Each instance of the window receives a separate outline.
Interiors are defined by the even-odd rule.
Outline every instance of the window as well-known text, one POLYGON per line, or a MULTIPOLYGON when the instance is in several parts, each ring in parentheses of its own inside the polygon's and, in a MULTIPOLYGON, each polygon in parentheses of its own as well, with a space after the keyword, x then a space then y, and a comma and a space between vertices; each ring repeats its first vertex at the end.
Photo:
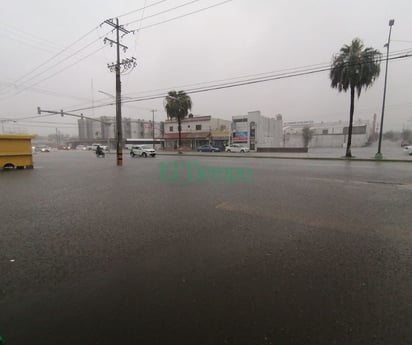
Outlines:
POLYGON ((328 129, 323 129, 322 132, 323 135, 327 135, 328 133, 328 129))
POLYGON ((170 126, 169 129, 170 132, 173 132, 173 126, 170 126))
POLYGON ((202 126, 200 125, 196 125, 196 130, 201 130, 202 128, 202 126))

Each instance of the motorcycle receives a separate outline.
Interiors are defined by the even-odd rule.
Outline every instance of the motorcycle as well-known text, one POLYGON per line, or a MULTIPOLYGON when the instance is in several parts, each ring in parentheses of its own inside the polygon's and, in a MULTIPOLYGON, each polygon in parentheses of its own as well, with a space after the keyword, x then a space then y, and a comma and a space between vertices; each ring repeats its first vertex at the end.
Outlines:
POLYGON ((96 150, 96 157, 99 158, 105 158, 105 154, 102 149, 101 151, 96 150))

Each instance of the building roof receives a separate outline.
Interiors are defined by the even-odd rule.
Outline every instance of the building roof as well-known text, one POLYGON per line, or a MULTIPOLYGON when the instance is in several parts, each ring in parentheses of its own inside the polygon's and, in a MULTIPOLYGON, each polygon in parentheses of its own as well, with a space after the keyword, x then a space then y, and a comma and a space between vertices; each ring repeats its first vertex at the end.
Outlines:
MULTIPOLYGON (((183 132, 181 134, 181 138, 184 139, 190 139, 205 138, 209 136, 210 134, 210 132, 198 132, 194 133, 190 132, 191 133, 183 132)), ((175 132, 171 133, 165 133, 164 135, 164 139, 177 139, 179 138, 179 134, 178 132, 175 132)))
MULTIPOLYGON (((201 116, 187 117, 181 120, 182 124, 184 122, 191 122, 206 121, 210 121, 212 117, 209 115, 205 116, 201 116)), ((168 119, 164 122, 168 124, 173 123, 177 123, 177 121, 174 117, 173 119, 168 119)))

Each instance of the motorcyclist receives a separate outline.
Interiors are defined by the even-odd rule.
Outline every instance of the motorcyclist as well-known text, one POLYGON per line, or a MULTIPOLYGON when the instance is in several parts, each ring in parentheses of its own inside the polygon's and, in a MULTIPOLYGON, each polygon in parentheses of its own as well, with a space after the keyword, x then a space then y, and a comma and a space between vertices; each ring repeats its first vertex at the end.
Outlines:
POLYGON ((99 144, 96 148, 96 156, 104 156, 104 153, 102 148, 99 144))

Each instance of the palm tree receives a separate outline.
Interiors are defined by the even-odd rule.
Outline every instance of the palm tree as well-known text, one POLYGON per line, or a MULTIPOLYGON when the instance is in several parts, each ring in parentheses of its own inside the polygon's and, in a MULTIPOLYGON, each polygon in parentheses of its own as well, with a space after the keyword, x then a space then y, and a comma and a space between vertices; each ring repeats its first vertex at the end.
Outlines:
POLYGON ((345 45, 341 48, 339 53, 333 57, 333 60, 330 73, 331 85, 333 88, 337 88, 339 92, 350 90, 350 113, 348 137, 346 152, 346 157, 352 157, 351 150, 351 145, 353 122, 354 107, 355 89, 359 99, 362 88, 366 89, 371 86, 380 73, 380 66, 381 52, 372 48, 364 48, 363 42, 360 39, 354 38, 350 45, 345 45))
POLYGON ((183 91, 170 91, 166 97, 165 96, 164 104, 168 119, 169 118, 176 118, 178 123, 179 142, 178 149, 181 154, 181 120, 185 118, 188 114, 192 107, 192 102, 190 97, 183 91))

